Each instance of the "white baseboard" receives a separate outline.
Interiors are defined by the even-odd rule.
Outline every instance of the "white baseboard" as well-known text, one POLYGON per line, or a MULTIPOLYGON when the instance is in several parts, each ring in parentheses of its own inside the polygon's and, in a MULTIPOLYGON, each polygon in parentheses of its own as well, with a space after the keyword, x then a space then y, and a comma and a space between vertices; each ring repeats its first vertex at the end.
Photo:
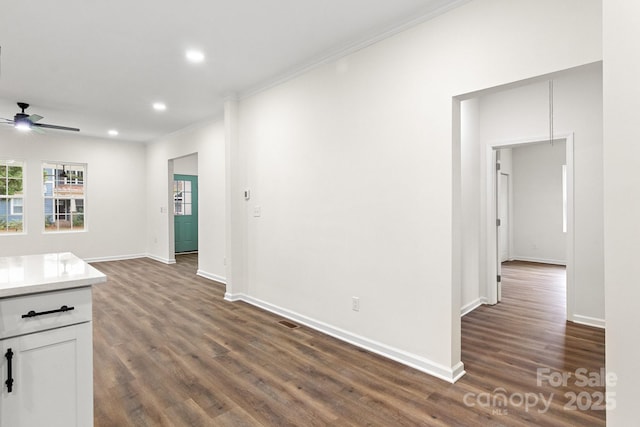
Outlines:
POLYGON ((603 329, 606 329, 606 323, 605 319, 595 318, 587 316, 577 315, 573 315, 573 318, 569 320, 575 323, 586 325, 603 329))
POLYGON ((227 302, 243 301, 243 298, 244 294, 231 294, 227 292, 226 294, 225 292, 224 300, 229 301, 227 302))
POLYGON ((99 262, 119 261, 124 260, 134 259, 147 257, 147 254, 137 254, 123 255, 115 256, 101 257, 85 258, 84 261, 88 263, 99 262))
POLYGON ((348 343, 367 350, 413 368, 448 382, 454 383, 465 374, 463 362, 459 362, 451 368, 434 362, 425 358, 352 333, 347 331, 263 301, 244 294, 228 294, 224 296, 226 301, 242 301, 286 318, 348 343))
POLYGON ((215 281, 225 285, 227 284, 227 281, 226 277, 224 277, 198 269, 196 274, 207 279, 215 281))
POLYGON ((540 258, 521 256, 515 256, 509 260, 517 261, 521 261, 539 263, 545 264, 560 265, 566 266, 567 263, 566 260, 558 260, 552 259, 540 258))
POLYGON ((460 316, 463 317, 477 308, 482 305, 488 303, 487 298, 483 297, 481 297, 467 304, 461 308, 461 312, 460 316))
POLYGON ((146 258, 147 257, 153 260, 166 264, 175 264, 176 262, 175 258, 171 259, 164 258, 151 254, 146 254, 146 258))

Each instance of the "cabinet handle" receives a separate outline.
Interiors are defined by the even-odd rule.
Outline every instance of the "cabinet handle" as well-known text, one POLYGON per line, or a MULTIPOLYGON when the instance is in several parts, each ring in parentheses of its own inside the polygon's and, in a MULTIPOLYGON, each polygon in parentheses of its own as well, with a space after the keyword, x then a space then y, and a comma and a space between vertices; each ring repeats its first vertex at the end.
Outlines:
POLYGON ((28 318, 49 314, 61 312, 65 312, 70 311, 76 309, 72 306, 73 307, 68 307, 67 305, 63 305, 58 309, 41 312, 37 312, 33 310, 29 311, 28 313, 21 316, 23 318, 28 318))
POLYGON ((9 348, 6 353, 5 357, 7 360, 8 368, 7 375, 7 379, 5 383, 7 387, 8 393, 11 393, 12 391, 14 380, 12 376, 12 360, 14 353, 13 353, 11 348, 9 348))

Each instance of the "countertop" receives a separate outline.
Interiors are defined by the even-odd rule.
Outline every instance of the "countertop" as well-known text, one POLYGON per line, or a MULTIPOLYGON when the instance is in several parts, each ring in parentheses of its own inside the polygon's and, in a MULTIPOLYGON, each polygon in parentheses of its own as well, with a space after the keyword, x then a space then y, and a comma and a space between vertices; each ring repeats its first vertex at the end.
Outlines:
POLYGON ((71 252, 5 257, 0 257, 0 298, 5 298, 23 295, 89 286, 106 281, 106 276, 71 252))

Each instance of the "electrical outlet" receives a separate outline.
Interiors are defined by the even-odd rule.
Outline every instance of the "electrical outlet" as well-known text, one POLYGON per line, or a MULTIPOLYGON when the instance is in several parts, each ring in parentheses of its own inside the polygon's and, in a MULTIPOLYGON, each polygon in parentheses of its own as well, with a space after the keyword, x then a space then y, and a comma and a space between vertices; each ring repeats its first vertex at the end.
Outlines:
POLYGON ((360 301, 359 297, 352 297, 352 310, 355 311, 359 311, 360 309, 360 301))

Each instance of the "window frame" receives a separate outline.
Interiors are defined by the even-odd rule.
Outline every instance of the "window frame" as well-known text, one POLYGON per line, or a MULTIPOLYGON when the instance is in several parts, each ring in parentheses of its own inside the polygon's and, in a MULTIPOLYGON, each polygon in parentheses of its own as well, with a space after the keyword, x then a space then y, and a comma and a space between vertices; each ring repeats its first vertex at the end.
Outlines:
POLYGON ((173 179, 173 212, 174 216, 193 216, 193 190, 191 186, 192 184, 190 180, 180 179, 173 179))
MULTIPOLYGON (((87 163, 63 161, 41 161, 42 185, 42 192, 41 207, 43 215, 42 226, 42 233, 47 234, 70 233, 80 233, 88 231, 87 214, 87 204, 88 188, 87 183, 88 167, 87 163), (61 168, 68 168, 72 170, 75 168, 82 168, 82 184, 82 197, 56 197, 55 191, 59 184, 59 177, 57 173, 61 168), (72 205, 74 200, 81 200, 82 212, 70 211, 63 214, 69 216, 69 227, 61 228, 59 222, 60 211, 58 211, 61 201, 65 207, 67 204, 72 205), (73 225, 79 213, 82 218, 82 228, 73 225), (47 200, 51 200, 51 206, 52 212, 47 213, 47 200), (57 223, 56 227, 49 227, 47 222, 48 218, 52 219, 53 224, 57 223), (51 184, 51 195, 47 195, 48 189, 47 184, 51 184), (53 175, 46 173, 53 168, 53 175)), ((79 178, 76 176, 69 178, 65 177, 65 183, 61 185, 78 185, 79 178)))
MULTIPOLYGON (((27 182, 27 162, 21 159, 14 159, 2 158, 0 161, 0 166, 13 167, 20 167, 22 170, 22 175, 21 179, 22 183, 21 193, 17 196, 8 194, 4 195, 0 195, 0 199, 3 199, 7 201, 7 210, 6 217, 0 217, 0 219, 8 219, 12 216, 21 216, 21 227, 19 231, 17 230, 12 231, 7 227, 4 229, 0 229, 0 236, 13 235, 23 235, 27 233, 26 212, 27 182), (14 204, 17 199, 22 200, 22 212, 18 213, 14 213, 14 204)), ((0 178, 0 180, 4 180, 6 181, 0 184, 8 187, 8 172, 6 178, 0 178)))

